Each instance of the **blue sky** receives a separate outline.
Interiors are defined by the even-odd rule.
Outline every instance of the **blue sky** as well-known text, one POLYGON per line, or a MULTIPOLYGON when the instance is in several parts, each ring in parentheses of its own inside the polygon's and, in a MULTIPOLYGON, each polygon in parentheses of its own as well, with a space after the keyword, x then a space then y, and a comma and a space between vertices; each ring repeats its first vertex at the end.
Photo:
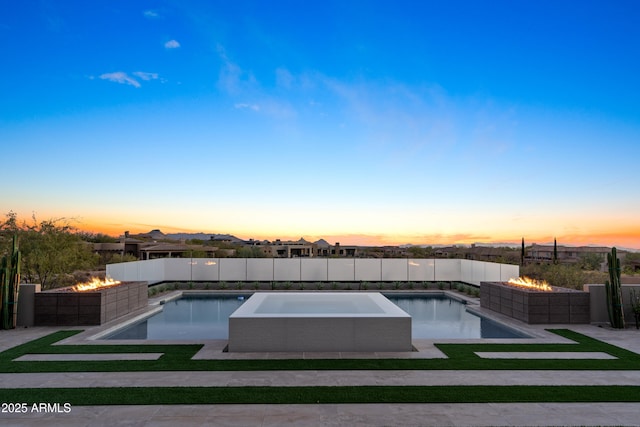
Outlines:
POLYGON ((419 244, 526 241, 613 245, 640 248, 638 157, 640 153, 640 4, 634 1, 491 1, 481 2, 349 1, 323 2, 281 1, 0 1, 0 42, 4 66, 0 68, 0 134, 4 163, 0 171, 0 209, 28 218, 73 218, 79 228, 116 234, 153 229, 232 233, 245 238, 324 238, 344 243, 419 244))

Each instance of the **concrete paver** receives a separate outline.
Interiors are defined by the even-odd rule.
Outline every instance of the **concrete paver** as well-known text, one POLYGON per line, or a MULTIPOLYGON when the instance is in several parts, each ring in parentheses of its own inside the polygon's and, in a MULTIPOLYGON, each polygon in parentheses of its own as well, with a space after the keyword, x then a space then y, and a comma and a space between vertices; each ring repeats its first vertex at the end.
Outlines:
POLYGON ((515 404, 491 403, 487 404, 334 404, 300 405, 161 405, 128 406, 124 405, 105 406, 72 407, 69 414, 30 413, 26 414, 0 414, 0 423, 4 426, 151 426, 296 426, 302 427, 311 426, 551 426, 555 425, 574 426, 638 426, 639 403, 521 403, 515 404))
MULTIPOLYGON (((0 413, 1 426, 161 426, 165 425, 264 426, 359 426, 412 425, 488 426, 607 425, 640 426, 640 403, 595 403, 388 404, 248 405, 165 405, 73 406, 70 413, 0 413)), ((0 374, 0 384, 5 388, 32 387, 91 387, 165 385, 214 386, 277 385, 472 385, 476 384, 499 385, 535 384, 540 385, 640 385, 640 371, 552 371, 289 371, 267 372, 164 372, 0 374)), ((554 328, 566 328, 640 354, 640 332, 630 329, 621 331, 587 325, 554 325, 554 328)), ((289 357, 312 358, 389 357, 385 354, 323 354, 299 353, 283 355, 271 354, 221 354, 223 342, 210 342, 195 357, 205 359, 235 359, 289 357)), ((30 328, 0 332, 0 352, 59 330, 54 328, 30 328)), ((420 340, 414 344, 419 351, 395 357, 445 357, 429 340, 420 340)), ((535 332, 534 339, 518 342, 570 342, 566 339, 544 332, 545 326, 526 326, 535 332)), ((65 343, 89 344, 86 333, 65 343)), ((93 343, 97 345, 110 344, 114 342, 93 343)), ((584 353, 571 356, 578 359, 584 353)), ((121 353, 120 358, 132 357, 121 353)), ((92 357, 96 355, 83 355, 77 357, 92 357)), ((602 357, 592 354, 588 357, 602 357)))
POLYGON ((26 354, 13 360, 18 362, 27 361, 102 361, 125 360, 157 360, 165 353, 105 353, 103 354, 26 354))
POLYGON ((465 371, 437 370, 433 371, 397 370, 366 370, 348 371, 296 370, 294 371, 171 371, 149 372, 84 372, 0 374, 0 383, 5 388, 107 387, 158 387, 191 386, 198 387, 227 386, 232 387, 255 386, 289 387, 294 386, 443 386, 487 385, 491 386, 512 385, 548 385, 552 386, 615 385, 640 385, 640 371, 562 371, 546 370, 486 371, 477 370, 465 371))
POLYGON ((600 360, 617 359, 617 358, 607 353, 599 352, 475 352, 476 355, 482 358, 491 359, 568 359, 596 359, 600 360))

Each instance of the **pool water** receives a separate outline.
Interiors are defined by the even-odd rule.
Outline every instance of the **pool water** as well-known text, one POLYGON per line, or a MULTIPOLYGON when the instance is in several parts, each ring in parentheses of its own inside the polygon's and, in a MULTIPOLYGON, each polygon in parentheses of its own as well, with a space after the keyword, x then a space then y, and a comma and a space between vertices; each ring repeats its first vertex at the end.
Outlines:
POLYGON ((474 314, 467 311, 465 304, 444 295, 421 296, 411 295, 386 295, 388 299, 410 315, 412 319, 412 339, 464 339, 487 338, 526 338, 523 334, 494 321, 474 314))
POLYGON ((228 317, 249 298, 252 294, 236 294, 234 295, 183 295, 181 298, 164 303, 162 311, 142 321, 125 328, 105 338, 108 339, 133 339, 166 340, 224 339, 228 338, 228 317))
MULTIPOLYGON (((221 295, 184 295, 178 299, 165 303, 162 311, 142 321, 126 327, 104 338, 106 339, 184 340, 215 339, 228 339, 229 316, 252 295, 250 294, 221 295)), ((523 335, 503 325, 470 313, 465 309, 465 304, 441 294, 422 295, 396 294, 387 294, 386 297, 412 317, 412 339, 501 338, 524 338, 523 335)))

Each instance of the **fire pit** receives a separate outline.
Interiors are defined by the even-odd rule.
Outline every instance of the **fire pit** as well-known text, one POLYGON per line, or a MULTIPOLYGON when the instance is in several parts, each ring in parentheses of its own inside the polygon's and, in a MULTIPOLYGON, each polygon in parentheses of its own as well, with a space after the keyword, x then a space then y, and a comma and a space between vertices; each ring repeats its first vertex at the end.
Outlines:
POLYGON ((553 286, 543 282, 534 281, 525 277, 507 282, 481 282, 480 297, 482 307, 530 324, 582 324, 590 322, 590 305, 589 294, 585 292, 553 286))
POLYGON ((99 325, 110 321, 147 306, 148 301, 147 282, 119 282, 111 280, 101 281, 94 278, 92 281, 70 287, 35 293, 34 298, 34 326, 66 326, 99 325))

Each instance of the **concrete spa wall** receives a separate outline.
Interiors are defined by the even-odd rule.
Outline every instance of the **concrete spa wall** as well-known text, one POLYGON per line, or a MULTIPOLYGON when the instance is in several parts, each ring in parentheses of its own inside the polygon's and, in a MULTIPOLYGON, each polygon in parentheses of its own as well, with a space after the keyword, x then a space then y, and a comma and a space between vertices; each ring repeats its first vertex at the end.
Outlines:
POLYGON ((151 284, 167 281, 306 281, 401 281, 459 281, 477 285, 484 281, 501 282, 519 276, 519 266, 515 265, 456 259, 359 259, 296 258, 290 259, 268 258, 163 258, 157 259, 107 265, 107 276, 120 281, 146 281, 151 284))

